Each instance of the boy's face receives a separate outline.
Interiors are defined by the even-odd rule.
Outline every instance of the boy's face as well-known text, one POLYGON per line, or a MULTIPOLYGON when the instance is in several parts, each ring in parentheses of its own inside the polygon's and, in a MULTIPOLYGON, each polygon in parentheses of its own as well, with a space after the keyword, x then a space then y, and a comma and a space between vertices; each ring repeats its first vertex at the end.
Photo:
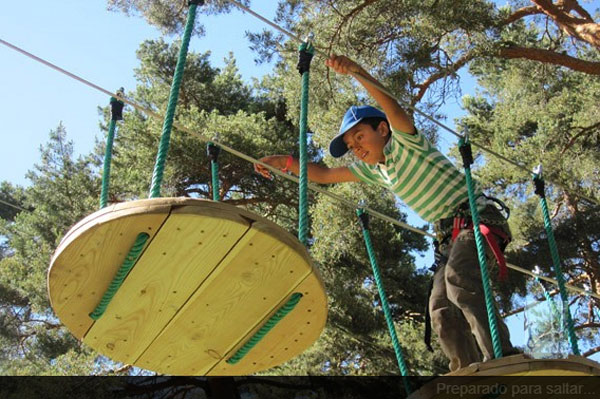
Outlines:
POLYGON ((385 158, 383 150, 386 143, 389 132, 385 122, 381 122, 377 129, 373 129, 369 124, 363 123, 359 123, 344 134, 343 139, 350 151, 360 160, 368 164, 375 165, 380 162, 384 162, 385 158))

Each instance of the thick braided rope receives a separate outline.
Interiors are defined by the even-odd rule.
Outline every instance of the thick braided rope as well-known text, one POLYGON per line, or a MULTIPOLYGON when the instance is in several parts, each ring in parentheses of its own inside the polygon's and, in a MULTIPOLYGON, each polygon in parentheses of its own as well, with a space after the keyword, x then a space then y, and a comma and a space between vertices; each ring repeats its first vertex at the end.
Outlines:
MULTIPOLYGON (((502 350, 498 332, 494 300, 489 281, 489 274, 488 270, 485 250, 485 246, 480 228, 480 221, 476 201, 473 182, 469 163, 464 162, 465 177, 468 191, 469 202, 472 218, 473 228, 477 250, 483 286, 488 319, 493 346, 495 358, 502 358, 502 350)), ((459 142, 459 147, 469 146, 462 137, 459 142)))
POLYGON ((185 28, 181 46, 172 84, 160 142, 153 174, 150 193, 150 198, 160 197, 160 188, 162 181, 164 170, 166 157, 168 152, 170 141, 170 135, 172 126, 179 93, 180 86, 186 61, 191 34, 193 30, 197 6, 196 4, 190 4, 185 28))
POLYGON ((229 364, 236 364, 257 344, 261 341, 264 337, 277 323, 293 310, 302 297, 302 293, 294 293, 286 303, 280 308, 276 312, 237 352, 226 361, 229 364))
POLYGON ((89 315, 91 319, 98 320, 103 315, 108 305, 122 284, 126 276, 136 263, 149 236, 146 232, 138 234, 138 235, 132 247, 126 257, 122 265, 116 274, 94 311, 89 315))
POLYGON ((549 307, 550 313, 554 320, 558 321, 558 322, 563 330, 567 330, 566 323, 567 322, 563 322, 564 318, 562 317, 551 296, 544 285, 538 277, 535 277, 535 281, 539 284, 542 290, 544 297, 547 302, 549 307))
POLYGON ((220 189, 219 182, 218 169, 219 167, 218 162, 213 160, 212 162, 211 160, 211 174, 212 182, 213 200, 216 201, 220 201, 220 195, 219 193, 220 189))
POLYGON ((105 153, 103 168, 102 181, 100 201, 100 208, 106 207, 108 200, 108 193, 110 181, 111 160, 112 156, 112 150, 114 138, 116 124, 116 120, 111 119, 109 126, 108 136, 107 139, 105 153))
MULTIPOLYGON (((307 138, 308 122, 307 124, 308 110, 309 80, 309 71, 310 59, 305 68, 301 73, 302 84, 300 118, 299 125, 299 177, 300 181, 299 186, 299 216, 298 235, 299 241, 306 246, 308 242, 308 201, 307 150, 307 138)), ((310 43, 304 42, 299 47, 298 51, 308 53, 311 57, 314 53, 314 48, 310 43)))
POLYGON ((220 201, 220 189, 218 171, 219 166, 218 161, 218 157, 220 153, 220 147, 216 146, 213 142, 207 142, 207 155, 210 161, 211 176, 212 186, 212 196, 214 201, 220 201))
POLYGON ((360 218, 365 243, 380 297, 383 310, 389 332, 393 345, 399 368, 403 377, 404 384, 407 394, 411 393, 409 382, 405 377, 409 374, 403 355, 402 349, 399 343, 389 305, 382 280, 380 274, 379 269, 372 244, 370 234, 368 227, 368 216, 363 209, 357 209, 356 214, 360 218))
MULTIPOLYGON (((568 339, 571 346, 572 350, 575 355, 580 355, 577 337, 574 330, 574 325, 569 308, 568 295, 565 286, 565 282, 561 266, 557 247, 552 227, 546 199, 542 192, 540 195, 540 203, 544 220, 544 224, 553 262, 553 266, 556 277, 558 283, 559 291, 563 307, 563 316, 566 321, 566 326, 568 334, 568 339)), ((542 179, 536 176, 534 178, 542 179)))

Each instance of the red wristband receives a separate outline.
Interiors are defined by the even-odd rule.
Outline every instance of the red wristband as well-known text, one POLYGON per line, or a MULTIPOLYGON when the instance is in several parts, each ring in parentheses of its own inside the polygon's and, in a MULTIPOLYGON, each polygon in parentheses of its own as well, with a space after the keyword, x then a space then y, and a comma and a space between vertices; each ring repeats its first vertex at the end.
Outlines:
POLYGON ((285 167, 282 169, 280 170, 285 173, 287 173, 288 172, 290 167, 291 167, 293 163, 293 159, 292 155, 288 155, 288 158, 287 158, 285 167))

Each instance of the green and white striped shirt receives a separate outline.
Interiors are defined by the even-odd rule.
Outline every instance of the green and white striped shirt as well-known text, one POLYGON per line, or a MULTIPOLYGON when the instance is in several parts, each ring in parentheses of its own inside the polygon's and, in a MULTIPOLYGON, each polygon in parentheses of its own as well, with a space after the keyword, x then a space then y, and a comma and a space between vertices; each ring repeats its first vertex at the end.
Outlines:
MULTIPOLYGON (((351 164, 348 169, 362 181, 382 186, 392 191, 408 206, 422 218, 426 221, 433 222, 443 218, 451 217, 459 204, 468 201, 468 193, 464 175, 419 132, 415 136, 392 129, 391 137, 384 148, 385 164, 370 165, 361 161, 351 164)), ((482 194, 479 186, 475 182, 475 196, 482 194)))

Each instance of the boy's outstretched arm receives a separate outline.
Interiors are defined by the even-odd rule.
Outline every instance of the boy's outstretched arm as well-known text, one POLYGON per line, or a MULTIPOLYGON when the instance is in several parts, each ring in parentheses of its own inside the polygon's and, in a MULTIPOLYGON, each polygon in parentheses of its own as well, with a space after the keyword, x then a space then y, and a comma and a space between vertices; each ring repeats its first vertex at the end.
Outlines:
POLYGON ((357 76, 357 80, 361 83, 382 109, 386 115, 392 127, 402 132, 412 134, 416 133, 412 119, 400 106, 395 99, 380 90, 381 84, 367 72, 355 62, 344 56, 337 56, 333 55, 326 61, 326 65, 338 73, 343 74, 348 74, 352 73, 357 76))
MULTIPOLYGON (((313 182, 323 184, 347 182, 354 182, 360 180, 346 167, 330 168, 314 163, 307 163, 308 179, 313 182)), ((285 168, 289 157, 288 155, 272 155, 260 159, 259 161, 281 170, 285 168)), ((271 178, 271 174, 267 168, 259 164, 254 164, 254 170, 267 178, 271 178)), ((299 174, 299 160, 292 157, 292 163, 288 166, 288 170, 297 175, 299 174)))

